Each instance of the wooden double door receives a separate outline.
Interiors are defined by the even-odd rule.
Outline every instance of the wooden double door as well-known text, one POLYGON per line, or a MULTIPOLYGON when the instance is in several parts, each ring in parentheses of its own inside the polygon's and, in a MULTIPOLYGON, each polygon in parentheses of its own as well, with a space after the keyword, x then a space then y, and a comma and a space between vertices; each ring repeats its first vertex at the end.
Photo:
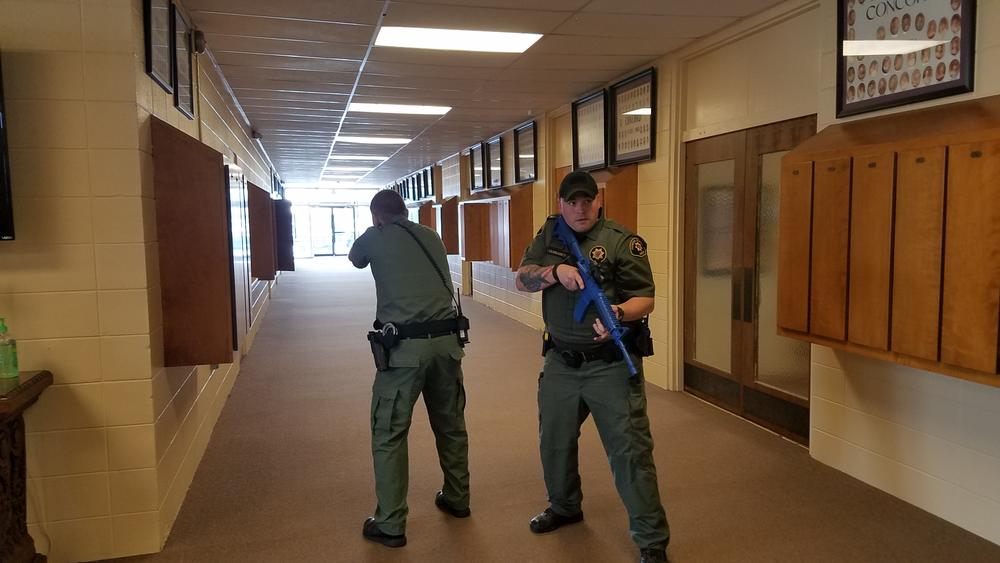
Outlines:
POLYGON ((691 393, 805 444, 808 440, 810 344, 777 335, 776 323, 779 201, 782 156, 816 132, 815 115, 686 143, 685 173, 684 388, 691 393))

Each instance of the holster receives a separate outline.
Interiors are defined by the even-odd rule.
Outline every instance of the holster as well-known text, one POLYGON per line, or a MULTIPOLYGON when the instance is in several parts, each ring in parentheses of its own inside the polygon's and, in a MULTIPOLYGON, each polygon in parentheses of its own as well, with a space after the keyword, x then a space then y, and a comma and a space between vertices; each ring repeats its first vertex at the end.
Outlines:
POLYGON ((385 345, 383 339, 383 333, 379 331, 368 331, 367 338, 370 344, 376 369, 383 372, 389 368, 389 359, 390 351, 385 345))
POLYGON ((399 343, 400 337, 398 332, 395 326, 391 324, 384 324, 376 320, 373 325, 376 330, 367 332, 367 338, 370 343, 371 348, 376 369, 381 372, 389 369, 389 359, 391 354, 391 350, 399 343))
POLYGON ((648 316, 643 318, 630 324, 631 328, 632 347, 637 354, 641 357, 647 357, 654 355, 653 345, 653 341, 651 337, 651 331, 649 327, 648 316))

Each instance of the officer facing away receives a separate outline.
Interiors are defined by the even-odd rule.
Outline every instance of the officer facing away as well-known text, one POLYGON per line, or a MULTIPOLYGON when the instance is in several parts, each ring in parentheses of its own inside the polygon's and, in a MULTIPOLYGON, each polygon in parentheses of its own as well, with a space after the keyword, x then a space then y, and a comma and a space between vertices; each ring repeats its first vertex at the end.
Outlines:
MULTIPOLYGON (((533 240, 521 261, 516 280, 517 289, 530 292, 543 291, 544 347, 544 368, 539 381, 540 454, 550 506, 529 521, 531 531, 540 535, 583 520, 581 483, 578 471, 578 437, 582 423, 592 414, 610 463, 616 487, 627 510, 631 537, 640 549, 640 563, 665 562, 670 529, 659 496, 641 367, 638 374, 632 378, 619 349, 611 341, 592 303, 580 324, 574 320, 573 309, 584 282, 567 248, 553 235, 558 216, 551 216, 533 240)), ((580 249, 600 275, 602 288, 619 320, 629 327, 625 342, 637 366, 642 366, 640 357, 651 353, 648 329, 644 319, 654 309, 654 286, 644 240, 620 225, 601 217, 597 184, 587 172, 573 171, 560 184, 560 214, 576 236, 580 249)))
POLYGON ((443 485, 433 501, 439 509, 457 518, 469 517, 468 440, 464 416, 466 401, 461 363, 464 352, 459 338, 458 313, 452 303, 453 290, 451 282, 443 273, 448 271, 446 252, 441 240, 434 231, 408 220, 405 204, 400 195, 390 190, 382 190, 374 196, 370 205, 374 225, 355 241, 349 253, 349 260, 358 268, 371 267, 377 293, 376 330, 370 335, 385 336, 385 351, 388 363, 376 372, 372 395, 371 416, 372 447, 377 505, 374 516, 363 522, 363 537, 392 548, 406 545, 405 528, 407 514, 408 464, 407 437, 415 401, 423 393, 444 477, 443 485))

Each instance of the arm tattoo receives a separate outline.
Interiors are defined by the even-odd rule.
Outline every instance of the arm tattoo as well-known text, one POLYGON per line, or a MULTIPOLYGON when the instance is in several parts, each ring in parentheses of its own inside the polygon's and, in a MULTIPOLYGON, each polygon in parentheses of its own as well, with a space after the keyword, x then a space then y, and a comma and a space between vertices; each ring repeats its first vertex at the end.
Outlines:
POLYGON ((556 282, 547 280, 552 270, 552 266, 525 265, 518 272, 518 280, 524 289, 529 292, 535 292, 547 288, 556 282))

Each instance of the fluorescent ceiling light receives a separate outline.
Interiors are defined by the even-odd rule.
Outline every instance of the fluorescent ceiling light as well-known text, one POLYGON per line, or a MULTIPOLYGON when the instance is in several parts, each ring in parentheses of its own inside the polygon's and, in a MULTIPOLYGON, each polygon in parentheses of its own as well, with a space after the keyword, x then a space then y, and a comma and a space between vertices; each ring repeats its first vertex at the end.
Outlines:
POLYGON ((651 107, 643 107, 645 108, 639 108, 625 113, 622 115, 648 116, 651 115, 651 107))
POLYGON ((337 142, 365 144, 407 144, 412 140, 407 138, 375 137, 342 136, 341 136, 337 136, 335 140, 337 142))
POLYGON ((348 172, 367 171, 374 169, 374 167, 368 166, 327 166, 325 170, 328 171, 348 172))
POLYGON ((360 176, 323 176, 322 179, 324 181, 356 181, 362 177, 360 176))
POLYGON ((843 56, 863 56, 907 54, 947 43, 949 41, 929 40, 844 40, 843 45, 843 56))
POLYGON ((348 107, 348 111, 355 112, 381 113, 400 114, 429 115, 443 115, 449 112, 452 108, 448 106, 435 106, 392 104, 366 103, 356 103, 352 102, 348 107))
POLYGON ((339 156, 335 155, 329 157, 329 160, 361 161, 385 161, 390 157, 380 156, 357 156, 349 155, 339 156))
POLYGON ((543 36, 539 34, 426 28, 385 26, 380 29, 376 42, 376 46, 447 50, 510 53, 522 53, 543 36))

